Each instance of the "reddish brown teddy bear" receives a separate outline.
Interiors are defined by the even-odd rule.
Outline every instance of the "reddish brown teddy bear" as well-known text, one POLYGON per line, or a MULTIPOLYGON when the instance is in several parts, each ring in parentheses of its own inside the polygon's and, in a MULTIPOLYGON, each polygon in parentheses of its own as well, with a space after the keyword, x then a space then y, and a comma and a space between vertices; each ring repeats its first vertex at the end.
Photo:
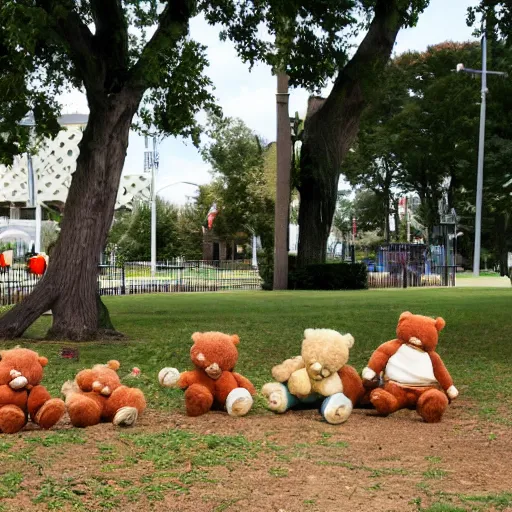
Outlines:
POLYGON ((218 332, 208 332, 202 333, 196 332, 191 336, 194 343, 190 352, 192 361, 197 369, 180 373, 174 368, 165 368, 160 371, 158 376, 160 384, 165 387, 178 387, 186 390, 185 395, 186 411, 189 416, 198 416, 206 413, 213 407, 221 409, 225 407, 229 415, 236 416, 242 416, 248 413, 253 403, 252 395, 256 393, 255 389, 251 382, 241 375, 232 371, 237 363, 238 353, 236 346, 240 341, 238 335, 230 335, 218 332))
POLYGON ((440 317, 434 319, 404 311, 400 316, 397 328, 397 338, 383 344, 373 353, 367 366, 362 373, 365 384, 383 373, 384 386, 371 391, 370 400, 379 414, 387 415, 403 408, 416 409, 418 413, 428 423, 439 422, 450 401, 458 397, 458 391, 453 384, 453 381, 440 356, 435 352, 438 341, 438 333, 445 327, 445 321, 440 317))
POLYGON ((43 368, 48 362, 47 358, 40 356, 34 351, 21 348, 17 348, 0 352, 0 432, 7 433, 15 433, 19 431, 27 424, 29 415, 32 421, 44 429, 48 429, 57 423, 65 413, 65 406, 63 400, 56 398, 52 399, 46 388, 40 384, 43 377, 43 368))
POLYGON ((116 425, 123 426, 130 426, 134 424, 139 416, 146 408, 145 398, 141 390, 122 385, 117 372, 120 366, 119 361, 113 360, 104 365, 99 364, 90 369, 82 370, 76 375, 75 380, 66 382, 61 389, 66 398, 66 404, 71 423, 76 427, 88 427, 102 422, 112 422, 116 425))

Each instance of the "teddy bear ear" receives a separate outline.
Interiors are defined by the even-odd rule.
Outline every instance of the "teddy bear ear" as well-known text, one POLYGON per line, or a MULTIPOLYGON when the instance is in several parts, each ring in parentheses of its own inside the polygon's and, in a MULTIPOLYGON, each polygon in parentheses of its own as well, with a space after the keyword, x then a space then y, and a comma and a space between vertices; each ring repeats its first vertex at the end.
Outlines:
POLYGON ((119 361, 115 360, 109 360, 106 366, 111 369, 115 371, 116 371, 120 368, 120 364, 119 361))
POLYGON ((406 311, 400 315, 399 320, 400 321, 409 317, 413 316, 412 312, 406 311))
POLYGON ((348 333, 344 335, 344 340, 346 344, 349 349, 352 348, 355 342, 355 340, 353 336, 349 333, 348 333))
POLYGON ((231 338, 232 340, 234 345, 238 345, 240 343, 240 339, 238 335, 236 334, 232 335, 231 334, 231 338))
POLYGON ((40 356, 39 355, 38 359, 41 366, 45 367, 48 363, 48 359, 46 357, 40 356))
POLYGON ((193 342, 195 343, 199 342, 202 336, 202 333, 198 332, 194 332, 191 337, 193 342))
POLYGON ((437 317, 435 321, 435 326, 438 332, 439 332, 445 327, 446 323, 444 319, 440 317, 437 317))

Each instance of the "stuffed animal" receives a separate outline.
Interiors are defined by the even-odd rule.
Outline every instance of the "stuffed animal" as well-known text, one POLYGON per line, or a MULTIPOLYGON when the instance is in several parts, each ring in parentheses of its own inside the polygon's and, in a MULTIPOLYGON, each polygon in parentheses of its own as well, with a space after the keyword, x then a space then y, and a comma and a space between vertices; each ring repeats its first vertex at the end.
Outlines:
POLYGON ((328 423, 337 424, 345 422, 349 417, 355 404, 364 396, 365 391, 360 377, 354 368, 346 364, 349 358, 349 349, 354 345, 354 339, 351 334, 341 334, 336 331, 328 329, 305 329, 301 355, 285 361, 272 369, 272 376, 277 382, 266 383, 262 389, 262 393, 267 400, 268 407, 275 412, 282 413, 291 408, 298 405, 314 405, 321 404, 321 414, 328 423))
POLYGON ((185 401, 187 416, 198 416, 206 413, 213 408, 226 409, 230 416, 242 416, 248 413, 252 406, 255 389, 251 382, 240 374, 233 372, 238 358, 238 352, 236 347, 240 341, 238 335, 230 335, 219 332, 197 332, 192 335, 193 345, 190 351, 191 360, 195 366, 194 370, 181 373, 175 368, 164 368, 159 373, 158 378, 161 385, 168 388, 178 387, 185 390, 185 401))
POLYGON ((450 401, 458 397, 458 391, 454 385, 452 379, 441 358, 436 352, 438 333, 445 327, 445 320, 439 317, 435 319, 406 312, 400 315, 397 330, 397 339, 386 342, 376 349, 362 373, 364 384, 383 372, 384 387, 371 391, 370 399, 377 412, 385 416, 403 408, 416 409, 419 415, 427 422, 439 422, 450 401))
POLYGON ((48 429, 57 423, 65 413, 65 406, 63 400, 56 398, 52 399, 46 388, 40 384, 43 377, 43 369, 48 363, 47 358, 40 356, 34 351, 22 348, 16 348, 0 352, 0 432, 7 433, 15 433, 19 431, 28 423, 28 414, 32 422, 44 429, 48 429))
POLYGON ((67 381, 62 388, 62 392, 66 398, 66 405, 71 422, 76 427, 88 427, 102 422, 111 422, 115 425, 122 426, 130 426, 134 424, 139 416, 146 408, 146 402, 143 392, 136 388, 132 388, 122 385, 117 372, 121 364, 115 360, 111 360, 106 365, 98 364, 89 369, 82 370, 76 376, 74 381, 67 381))

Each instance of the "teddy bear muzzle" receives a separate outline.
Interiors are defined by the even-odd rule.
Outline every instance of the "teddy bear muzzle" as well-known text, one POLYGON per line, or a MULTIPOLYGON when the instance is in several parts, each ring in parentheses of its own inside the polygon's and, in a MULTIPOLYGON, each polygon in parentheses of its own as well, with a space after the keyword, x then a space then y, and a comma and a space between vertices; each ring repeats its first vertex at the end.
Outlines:
POLYGON ((331 373, 327 368, 323 367, 321 363, 317 362, 316 362, 311 365, 310 364, 309 373, 310 375, 313 380, 321 380, 330 376, 332 374, 331 373))
POLYGON ((418 338, 414 337, 410 337, 408 343, 417 347, 422 347, 422 341, 418 338))
POLYGON ((92 385, 93 391, 104 396, 109 396, 111 395, 111 391, 110 387, 106 386, 102 386, 104 385, 98 381, 94 381, 92 385))
POLYGON ((9 385, 12 389, 17 390, 22 389, 27 386, 28 382, 28 380, 18 371, 14 369, 10 371, 10 376, 12 380, 9 383, 9 385))
POLYGON ((222 370, 217 363, 214 363, 210 365, 205 369, 206 374, 211 378, 215 380, 219 378, 222 374, 222 370))

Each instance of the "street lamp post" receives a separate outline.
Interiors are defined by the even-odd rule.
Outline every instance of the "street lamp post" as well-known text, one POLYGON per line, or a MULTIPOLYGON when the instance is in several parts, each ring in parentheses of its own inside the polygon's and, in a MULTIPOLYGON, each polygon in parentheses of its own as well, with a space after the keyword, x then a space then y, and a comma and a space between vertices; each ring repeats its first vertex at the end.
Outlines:
POLYGON ((463 64, 458 64, 456 68, 457 72, 466 72, 472 74, 481 74, 481 101, 480 120, 479 139, 476 198, 475 229, 474 251, 473 272, 473 277, 478 277, 480 273, 481 230, 482 205, 483 183, 484 152, 485 138, 486 96, 488 92, 487 85, 487 75, 491 74, 495 75, 506 76, 505 72, 487 71, 487 50, 486 29, 484 28, 481 42, 482 50, 482 69, 480 70, 465 68, 463 64))
POLYGON ((152 176, 151 187, 151 273, 153 277, 156 271, 156 228, 157 222, 156 201, 158 193, 167 188, 179 184, 186 184, 198 187, 201 185, 186 181, 175 182, 167 185, 161 188, 157 192, 156 187, 156 183, 155 179, 154 172, 152 176))

